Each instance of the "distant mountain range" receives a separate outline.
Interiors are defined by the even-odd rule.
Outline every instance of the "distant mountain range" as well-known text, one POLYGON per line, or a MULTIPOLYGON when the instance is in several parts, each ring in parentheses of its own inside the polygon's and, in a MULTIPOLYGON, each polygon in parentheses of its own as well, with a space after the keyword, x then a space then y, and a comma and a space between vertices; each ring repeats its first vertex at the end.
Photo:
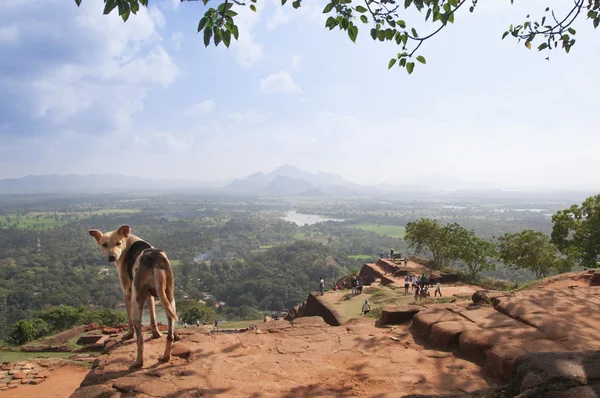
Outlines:
POLYGON ((533 200, 550 197, 558 199, 578 200, 594 193, 587 189, 575 190, 562 190, 530 192, 502 190, 497 185, 481 182, 468 182, 449 176, 437 174, 413 179, 407 184, 397 185, 383 184, 366 186, 351 182, 338 175, 321 171, 310 173, 290 165, 283 165, 269 173, 258 172, 241 179, 214 181, 197 181, 178 179, 152 179, 115 174, 65 175, 43 175, 9 179, 0 179, 0 194, 58 194, 145 193, 149 194, 172 193, 208 193, 218 195, 253 196, 369 196, 373 197, 382 196, 412 199, 437 198, 442 199, 470 198, 485 199, 489 198, 520 199, 526 198, 533 200))
POLYGON ((348 181, 337 175, 320 171, 316 173, 310 173, 290 165, 284 165, 267 174, 260 172, 255 173, 244 179, 235 179, 230 183, 223 187, 223 191, 231 194, 254 195, 285 196, 311 194, 316 196, 323 195, 343 195, 360 194, 364 187, 348 181))

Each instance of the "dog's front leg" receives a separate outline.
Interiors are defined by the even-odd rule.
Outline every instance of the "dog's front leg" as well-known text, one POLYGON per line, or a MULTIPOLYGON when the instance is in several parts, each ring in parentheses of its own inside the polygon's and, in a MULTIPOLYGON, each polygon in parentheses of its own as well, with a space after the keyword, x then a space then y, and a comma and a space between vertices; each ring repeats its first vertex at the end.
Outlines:
POLYGON ((161 333, 159 330, 156 318, 154 298, 151 294, 148 298, 147 302, 149 307, 150 317, 151 326, 152 330, 152 337, 155 338, 159 338, 161 337, 161 333))
POLYGON ((129 288, 129 291, 124 292, 123 297, 123 299, 125 302, 127 313, 129 325, 128 326, 128 332, 122 338, 122 340, 127 340, 133 338, 134 332, 134 323, 132 322, 131 299, 131 291, 129 288))

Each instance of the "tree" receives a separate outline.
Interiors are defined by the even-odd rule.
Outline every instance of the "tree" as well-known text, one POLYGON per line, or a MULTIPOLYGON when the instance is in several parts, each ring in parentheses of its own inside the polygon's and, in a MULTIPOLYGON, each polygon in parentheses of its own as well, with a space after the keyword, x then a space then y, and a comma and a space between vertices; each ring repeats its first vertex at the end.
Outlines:
POLYGON ((461 248, 460 259, 466 266, 472 279, 475 279, 481 272, 495 269, 495 265, 489 261, 497 256, 494 244, 484 239, 477 237, 472 229, 465 234, 465 239, 462 243, 461 248))
MULTIPOLYGON (((350 40, 355 42, 359 32, 358 21, 364 25, 370 26, 370 37, 376 41, 388 41, 396 43, 401 49, 396 56, 389 60, 388 69, 396 65, 405 68, 410 75, 414 71, 415 62, 426 64, 425 58, 417 53, 424 42, 434 37, 455 20, 455 16, 464 5, 469 3, 469 12, 474 13, 478 0, 405 0, 397 4, 397 0, 332 0, 324 7, 323 14, 330 14, 324 26, 330 30, 337 28, 346 32, 350 40), (402 19, 401 13, 408 8, 418 10, 426 22, 434 25, 431 31, 425 34, 418 34, 414 24, 410 25, 402 19)), ((574 44, 576 31, 572 26, 584 13, 596 29, 600 23, 600 2, 596 0, 574 0, 572 8, 563 16, 559 16, 547 6, 539 21, 532 21, 528 14, 524 23, 511 25, 507 31, 502 35, 502 39, 510 35, 519 41, 524 41, 525 47, 531 49, 534 41, 541 37, 541 42, 537 47, 538 51, 556 49, 560 46, 567 54, 574 44)), ((233 38, 238 41, 239 31, 234 19, 238 14, 234 9, 247 6, 253 11, 257 10, 256 6, 257 0, 222 0, 216 8, 209 7, 199 22, 197 32, 202 32, 205 46, 211 45, 211 38, 216 47, 222 42, 228 48, 233 38)), ((123 21, 127 21, 131 14, 135 14, 139 11, 140 5, 148 7, 148 0, 104 0, 105 5, 103 14, 109 14, 116 8, 123 21)), ((300 8, 303 0, 291 0, 293 9, 300 8)), ((83 0, 74 0, 78 7, 83 0)), ((211 0, 201 0, 206 6, 211 0)), ((288 0, 281 0, 283 7, 288 0)))
POLYGON ((537 279, 542 278, 547 276, 554 271, 563 272, 570 270, 571 266, 570 262, 566 259, 560 257, 556 246, 550 242, 548 236, 542 232, 530 230, 525 230, 519 233, 508 233, 502 236, 498 240, 498 245, 499 259, 512 268, 527 269, 534 272, 537 279))
POLYGON ((214 309, 206 306, 198 302, 197 305, 189 308, 182 312, 180 317, 181 321, 190 324, 194 324, 198 321, 203 322, 212 322, 216 317, 216 313, 214 309))
POLYGON ((13 325, 10 331, 8 341, 12 344, 17 345, 21 345, 45 335, 49 332, 50 328, 48 324, 42 319, 37 318, 32 320, 22 320, 13 325))
POLYGON ((565 254, 568 258, 582 266, 596 268, 600 257, 600 195, 587 198, 581 205, 574 205, 567 209, 561 210, 552 216, 553 226, 551 236, 551 242, 557 246, 561 253, 565 254))
POLYGON ((456 223, 440 225, 436 220, 426 219, 422 218, 420 221, 410 222, 406 225, 406 233, 404 238, 410 247, 414 249, 416 254, 422 253, 427 248, 432 254, 434 263, 438 266, 442 266, 450 262, 460 259, 462 243, 465 239, 467 232, 463 227, 456 223))

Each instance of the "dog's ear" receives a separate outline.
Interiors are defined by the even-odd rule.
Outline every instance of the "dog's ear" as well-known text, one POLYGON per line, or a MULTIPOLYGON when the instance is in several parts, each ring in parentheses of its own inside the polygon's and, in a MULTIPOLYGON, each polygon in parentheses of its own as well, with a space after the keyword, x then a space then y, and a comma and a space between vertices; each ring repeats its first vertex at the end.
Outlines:
POLYGON ((123 226, 119 227, 118 232, 117 230, 118 233, 126 238, 129 236, 130 232, 130 227, 127 225, 121 225, 123 226))
POLYGON ((98 243, 102 236, 102 235, 101 231, 93 229, 88 231, 89 235, 90 235, 95 238, 98 243))

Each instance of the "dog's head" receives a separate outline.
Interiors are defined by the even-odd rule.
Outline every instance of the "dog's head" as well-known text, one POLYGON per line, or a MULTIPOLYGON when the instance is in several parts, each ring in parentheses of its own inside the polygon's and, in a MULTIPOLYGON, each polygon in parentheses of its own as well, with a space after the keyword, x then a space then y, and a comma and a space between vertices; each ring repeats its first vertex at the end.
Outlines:
POLYGON ((109 262, 117 262, 126 247, 126 240, 130 233, 130 227, 126 225, 122 225, 118 230, 104 233, 98 230, 89 230, 90 235, 95 238, 101 250, 102 254, 106 257, 109 262))

